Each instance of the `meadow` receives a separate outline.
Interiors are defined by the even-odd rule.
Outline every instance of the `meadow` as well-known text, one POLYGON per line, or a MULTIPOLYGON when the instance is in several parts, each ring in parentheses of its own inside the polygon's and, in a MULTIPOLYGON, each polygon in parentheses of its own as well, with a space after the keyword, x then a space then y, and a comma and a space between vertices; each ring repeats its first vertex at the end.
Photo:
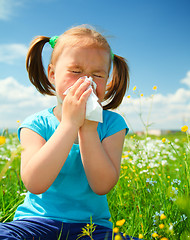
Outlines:
MULTIPOLYGON (((148 130, 151 125, 150 120, 154 94, 147 98, 150 102, 150 107, 146 121, 144 120, 141 106, 143 94, 139 91, 134 86, 133 93, 138 96, 140 109, 137 113, 145 129, 143 136, 137 136, 134 134, 128 134, 125 139, 121 163, 121 169, 119 181, 107 196, 110 210, 112 216, 110 220, 113 224, 113 232, 117 234, 112 240, 121 240, 120 231, 124 234, 146 240, 154 239, 165 240, 186 240, 190 239, 190 138, 189 131, 187 126, 182 126, 181 131, 174 134, 170 133, 166 135, 157 137, 148 135, 148 130)), ((0 222, 7 222, 12 220, 16 209, 22 203, 27 192, 20 177, 20 167, 21 147, 16 133, 10 133, 5 129, 0 136, 0 222)), ((89 239, 93 240, 93 233, 95 229, 93 222, 82 229, 78 239, 85 235, 89 236, 89 239)), ((157 90, 157 86, 153 86, 153 91, 157 90)), ((130 95, 126 97, 130 99, 130 95)))
MULTIPOLYGON (((128 135, 125 140, 123 152, 120 178, 116 186, 108 195, 108 201, 114 226, 113 232, 121 231, 128 235, 138 237, 141 239, 183 240, 190 239, 190 181, 189 136, 186 131, 181 133, 158 137, 128 135)), ((0 192, 0 222, 12 221, 17 206, 23 201, 26 191, 20 177, 20 160, 21 148, 16 134, 13 133, 9 134, 7 130, 0 139, 0 179, 1 183, 0 192)))

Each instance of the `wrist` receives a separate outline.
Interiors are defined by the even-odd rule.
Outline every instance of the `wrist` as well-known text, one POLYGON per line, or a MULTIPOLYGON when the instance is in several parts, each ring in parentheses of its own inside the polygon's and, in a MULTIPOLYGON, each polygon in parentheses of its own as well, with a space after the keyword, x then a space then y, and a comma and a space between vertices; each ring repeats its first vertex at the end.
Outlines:
POLYGON ((79 131, 86 132, 84 131, 91 132, 97 132, 98 122, 85 119, 84 123, 79 129, 79 131))
POLYGON ((79 129, 79 127, 77 125, 73 124, 72 123, 68 121, 69 122, 65 121, 61 121, 57 129, 63 133, 68 133, 66 134, 72 135, 76 137, 78 133, 79 129))
POLYGON ((88 139, 88 141, 92 138, 97 138, 95 137, 99 136, 97 130, 98 122, 91 121, 87 120, 85 120, 85 122, 79 129, 79 138, 85 140, 83 139, 88 139))

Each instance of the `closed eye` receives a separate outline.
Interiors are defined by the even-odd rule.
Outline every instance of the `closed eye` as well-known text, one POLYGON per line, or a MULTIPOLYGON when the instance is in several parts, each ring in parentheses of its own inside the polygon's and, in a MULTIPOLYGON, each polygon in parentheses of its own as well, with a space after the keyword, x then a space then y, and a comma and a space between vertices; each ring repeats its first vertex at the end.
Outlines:
POLYGON ((69 70, 69 72, 76 74, 78 74, 82 72, 79 70, 69 70))
POLYGON ((103 76, 95 74, 92 75, 95 77, 100 78, 105 78, 103 76))

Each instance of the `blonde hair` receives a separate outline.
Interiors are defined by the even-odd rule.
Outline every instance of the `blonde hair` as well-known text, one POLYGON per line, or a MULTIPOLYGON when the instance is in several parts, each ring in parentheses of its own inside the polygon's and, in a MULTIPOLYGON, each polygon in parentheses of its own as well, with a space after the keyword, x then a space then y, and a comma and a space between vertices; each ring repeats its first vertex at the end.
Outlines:
MULTIPOLYGON (((109 69, 111 69, 112 56, 111 55, 111 49, 105 37, 98 32, 90 26, 82 25, 70 29, 63 33, 58 39, 54 48, 52 52, 50 63, 55 64, 59 57, 64 47, 69 46, 75 46, 77 45, 85 47, 86 46, 94 46, 106 50, 110 55, 110 64, 109 69)), ((55 90, 54 86, 50 83, 48 79, 43 65, 42 58, 42 51, 44 46, 51 38, 43 36, 37 36, 31 43, 28 52, 26 60, 26 68, 28 72, 29 78, 31 82, 36 88, 40 93, 50 95, 55 95, 55 90)), ((112 78, 107 86, 105 95, 104 100, 107 100, 108 103, 102 108, 106 109, 114 109, 118 107, 121 103, 125 94, 125 93, 129 86, 129 69, 126 60, 122 57, 114 54, 113 61, 113 65, 112 78)))

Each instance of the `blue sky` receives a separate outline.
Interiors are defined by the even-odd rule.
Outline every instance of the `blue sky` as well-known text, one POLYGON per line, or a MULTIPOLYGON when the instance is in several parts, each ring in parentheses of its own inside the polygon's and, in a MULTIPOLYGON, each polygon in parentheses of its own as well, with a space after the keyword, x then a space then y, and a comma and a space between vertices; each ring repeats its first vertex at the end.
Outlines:
MULTIPOLYGON (((151 94, 155 93, 154 110, 151 110, 152 121, 157 123, 154 128, 176 129, 185 123, 188 124, 190 117, 189 113, 190 107, 190 34, 190 0, 120 0, 116 1, 112 0, 95 0, 97 1, 85 0, 0 0, 0 28, 1 32, 0 45, 0 113, 1 117, 0 124, 0 128, 5 127, 14 127, 16 119, 22 121, 25 116, 39 110, 40 97, 33 92, 25 68, 25 58, 28 46, 33 37, 40 35, 50 36, 59 35, 72 26, 86 23, 94 26, 105 35, 108 36, 108 40, 112 48, 113 52, 126 58, 128 62, 130 69, 131 82, 128 94, 131 95, 130 101, 124 103, 120 110, 126 115, 127 121, 134 122, 135 114, 132 107, 136 106, 138 113, 139 103, 134 95, 132 90, 134 86, 144 94, 144 98, 141 102, 144 106, 143 110, 146 118, 148 113, 147 99, 151 94), (19 89, 28 94, 34 93, 35 98, 39 97, 39 102, 34 103, 32 99, 19 93, 19 89), (156 93, 151 90, 155 84, 158 88, 156 93), (158 119, 163 117, 167 114, 165 121, 158 119), (18 91, 14 92, 11 86, 14 86, 18 91), (32 101, 32 106, 28 103, 32 101)), ((44 58, 45 66, 47 66, 51 52, 51 48, 46 46, 44 52, 44 58)), ((142 123, 135 122, 134 130, 142 130, 142 123)), ((41 100, 48 103, 52 100, 43 100, 41 100)), ((46 107, 45 102, 40 108, 46 107)))

